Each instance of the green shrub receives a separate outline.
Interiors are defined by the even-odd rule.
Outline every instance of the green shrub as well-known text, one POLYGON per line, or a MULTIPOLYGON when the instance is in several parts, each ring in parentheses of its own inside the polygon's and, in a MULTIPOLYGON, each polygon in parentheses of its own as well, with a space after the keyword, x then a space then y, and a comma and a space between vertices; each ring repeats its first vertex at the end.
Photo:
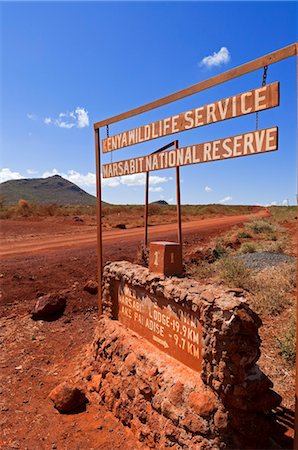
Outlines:
POLYGON ((221 241, 217 241, 217 242, 212 252, 214 258, 217 259, 221 258, 226 256, 228 252, 227 251, 226 247, 224 245, 221 241))

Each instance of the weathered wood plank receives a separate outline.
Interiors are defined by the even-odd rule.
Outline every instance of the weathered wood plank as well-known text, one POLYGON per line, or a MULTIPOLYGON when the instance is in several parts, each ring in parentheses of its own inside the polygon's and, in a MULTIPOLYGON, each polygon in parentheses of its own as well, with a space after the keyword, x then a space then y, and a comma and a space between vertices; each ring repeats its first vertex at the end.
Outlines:
POLYGON ((244 156, 277 150, 278 146, 278 127, 269 128, 246 133, 239 135, 203 143, 193 145, 177 149, 151 154, 144 156, 103 165, 102 168, 103 178, 108 178, 158 170, 188 165, 244 156))

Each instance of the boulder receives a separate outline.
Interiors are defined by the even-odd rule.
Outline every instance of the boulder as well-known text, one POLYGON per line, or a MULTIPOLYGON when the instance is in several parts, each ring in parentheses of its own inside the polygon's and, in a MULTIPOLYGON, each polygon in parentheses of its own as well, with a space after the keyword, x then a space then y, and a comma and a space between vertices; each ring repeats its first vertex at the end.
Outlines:
POLYGON ((34 306, 32 312, 32 319, 50 319, 54 316, 63 313, 66 306, 66 302, 67 298, 65 295, 57 294, 49 294, 39 297, 34 306))
POLYGON ((98 292, 98 283, 96 281, 92 280, 88 280, 84 286, 83 289, 89 293, 93 295, 97 294, 98 292))
POLYGON ((88 402, 88 400, 83 390, 75 386, 65 382, 60 384, 56 387, 50 392, 49 397, 53 402, 55 407, 59 412, 64 413, 75 411, 77 409, 88 402))

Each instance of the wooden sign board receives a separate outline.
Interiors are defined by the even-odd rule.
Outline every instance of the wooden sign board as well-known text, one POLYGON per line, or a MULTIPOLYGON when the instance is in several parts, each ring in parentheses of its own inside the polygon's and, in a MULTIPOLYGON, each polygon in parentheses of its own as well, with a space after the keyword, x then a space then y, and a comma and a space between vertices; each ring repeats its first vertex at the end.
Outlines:
POLYGON ((195 370, 200 372, 202 364, 202 333, 198 318, 193 314, 187 313, 178 305, 173 301, 169 301, 162 297, 154 297, 146 292, 143 288, 136 289, 124 283, 117 282, 115 287, 118 305, 117 319, 126 326, 145 338, 161 350, 195 370))
POLYGON ((148 155, 127 160, 106 164, 102 166, 103 178, 107 178, 165 169, 173 167, 209 162, 219 160, 251 155, 277 150, 278 146, 278 127, 273 127, 226 138, 180 148, 148 155))
POLYGON ((252 90, 212 103, 148 124, 110 137, 102 140, 102 151, 104 153, 172 134, 184 131, 202 126, 224 120, 252 113, 277 106, 279 105, 279 82, 274 83, 252 90))

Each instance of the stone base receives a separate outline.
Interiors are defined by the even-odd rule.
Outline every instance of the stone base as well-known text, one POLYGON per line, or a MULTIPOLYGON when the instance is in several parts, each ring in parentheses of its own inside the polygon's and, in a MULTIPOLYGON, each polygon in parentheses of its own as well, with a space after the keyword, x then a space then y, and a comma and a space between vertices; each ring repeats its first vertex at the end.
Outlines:
POLYGON ((162 449, 170 447, 177 449, 183 449, 262 448, 272 448, 272 443, 270 439, 272 423, 263 413, 254 414, 226 408, 220 399, 212 389, 204 384, 200 375, 157 349, 144 338, 129 330, 119 322, 101 316, 92 345, 88 352, 83 369, 83 378, 87 386, 90 400, 106 406, 126 426, 130 427, 138 440, 151 448, 162 449))
POLYGON ((199 448, 210 449, 221 448, 220 441, 218 434, 219 427, 223 430, 227 424, 227 414, 215 395, 210 388, 205 386, 199 374, 161 352, 143 338, 131 331, 126 329, 122 324, 102 316, 99 323, 86 366, 83 374, 87 383, 87 389, 100 404, 105 404, 123 424, 130 427, 138 439, 150 448, 199 448))

